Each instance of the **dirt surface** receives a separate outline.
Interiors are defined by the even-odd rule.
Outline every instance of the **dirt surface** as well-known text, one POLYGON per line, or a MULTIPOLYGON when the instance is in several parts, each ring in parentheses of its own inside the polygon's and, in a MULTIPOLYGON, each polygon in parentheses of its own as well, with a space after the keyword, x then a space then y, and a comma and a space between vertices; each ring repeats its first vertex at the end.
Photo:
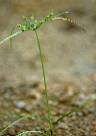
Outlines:
MULTIPOLYGON (((39 31, 39 35, 42 46, 44 53, 45 62, 49 93, 50 103, 52 107, 52 112, 55 121, 62 113, 69 111, 75 107, 79 107, 84 101, 89 100, 91 96, 96 95, 96 37, 95 39, 96 33, 96 2, 93 0, 43 0, 20 0, 22 1, 14 0, 0 0, 0 39, 9 35, 11 30, 16 24, 22 21, 22 16, 25 15, 29 16, 32 15, 36 16, 39 19, 46 15, 51 11, 54 11, 55 13, 68 10, 73 12, 67 16, 71 18, 84 28, 84 31, 79 27, 65 23, 65 24, 60 21, 51 23, 43 27, 39 31)), ((3 136, 15 136, 19 132, 25 130, 32 130, 32 128, 43 129, 48 127, 45 116, 47 112, 46 108, 43 101, 44 88, 40 62, 38 50, 36 44, 36 39, 33 32, 27 32, 13 40, 13 46, 11 49, 8 42, 0 47, 0 129, 1 131, 9 124, 15 121, 23 116, 22 114, 27 115, 32 115, 32 119, 23 119, 19 121, 14 125, 6 130, 3 136), (38 120, 36 116, 40 116, 38 120)), ((71 116, 65 117, 57 126, 54 135, 59 136, 96 136, 96 110, 95 108, 96 104, 93 100, 89 105, 81 110, 77 113, 72 113, 71 116)))

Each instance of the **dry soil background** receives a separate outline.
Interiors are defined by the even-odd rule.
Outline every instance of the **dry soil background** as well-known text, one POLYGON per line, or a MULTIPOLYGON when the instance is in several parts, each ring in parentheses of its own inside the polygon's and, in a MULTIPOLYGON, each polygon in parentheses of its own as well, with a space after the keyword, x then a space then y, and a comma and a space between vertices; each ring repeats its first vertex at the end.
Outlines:
MULTIPOLYGON (((28 1, 23 0, 19 1, 20 0, 0 0, 0 38, 8 36, 11 30, 16 24, 22 20, 22 15, 34 15, 38 18, 48 14, 50 11, 54 11, 56 13, 62 11, 68 10, 74 12, 70 17, 78 21, 77 22, 85 28, 85 32, 73 26, 68 25, 64 25, 64 23, 60 22, 49 24, 41 28, 39 34, 42 46, 44 50, 45 59, 46 63, 46 70, 50 79, 54 78, 59 81, 59 78, 63 79, 69 77, 73 75, 76 77, 84 77, 92 75, 96 72, 96 52, 95 54, 96 44, 95 39, 96 33, 95 28, 96 30, 96 19, 95 6, 96 2, 92 0, 36 0, 26 0, 28 1)), ((33 77, 40 78, 40 69, 39 58, 35 40, 34 33, 30 32, 23 34, 14 40, 14 45, 11 50, 9 46, 9 41, 0 48, 0 79, 4 78, 8 83, 15 83, 23 81, 29 82, 33 77)))

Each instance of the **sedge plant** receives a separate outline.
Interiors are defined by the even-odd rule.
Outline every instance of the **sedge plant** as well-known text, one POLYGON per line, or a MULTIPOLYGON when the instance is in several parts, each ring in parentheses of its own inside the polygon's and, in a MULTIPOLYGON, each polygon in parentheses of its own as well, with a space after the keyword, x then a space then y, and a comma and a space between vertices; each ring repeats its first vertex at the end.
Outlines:
MULTIPOLYGON (((38 20, 33 17, 34 16, 30 17, 23 17, 23 22, 21 24, 17 24, 16 29, 16 30, 13 34, 13 30, 11 33, 11 35, 10 35, 6 38, 3 39, 5 40, 0 41, 0 45, 4 43, 9 40, 10 40, 11 45, 12 47, 12 38, 13 38, 27 31, 33 31, 36 37, 37 45, 40 57, 42 72, 44 84, 45 90, 44 88, 45 93, 44 94, 46 95, 44 95, 46 102, 47 111, 48 115, 48 123, 49 127, 47 131, 43 134, 41 135, 49 136, 53 136, 54 126, 54 124, 57 124, 53 122, 53 120, 51 112, 51 108, 49 104, 48 92, 48 88, 46 78, 45 66, 43 58, 42 48, 40 42, 38 34, 38 28, 39 30, 41 26, 46 24, 47 23, 57 20, 61 20, 65 22, 67 21, 71 23, 75 23, 76 25, 76 22, 72 21, 70 18, 66 17, 62 17, 63 14, 70 13, 68 12, 62 12, 64 13, 55 14, 51 12, 51 13, 43 18, 44 19, 38 20)), ((33 133, 37 133, 35 132, 37 131, 25 131, 27 132, 22 132, 22 133, 17 135, 17 136, 21 136, 33 133)), ((61 120, 64 116, 65 114, 57 120, 57 122, 61 120)), ((36 132, 38 133, 42 133, 41 131, 36 132)))

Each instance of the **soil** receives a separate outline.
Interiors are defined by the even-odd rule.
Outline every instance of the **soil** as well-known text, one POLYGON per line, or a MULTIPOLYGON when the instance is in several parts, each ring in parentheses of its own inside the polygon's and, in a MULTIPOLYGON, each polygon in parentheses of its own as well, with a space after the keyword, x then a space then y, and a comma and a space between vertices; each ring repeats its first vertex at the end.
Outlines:
MULTIPOLYGON (((14 0, 0 0, 0 38, 8 36, 13 27, 18 23, 22 21, 22 16, 25 15, 29 16, 32 15, 36 16, 39 19, 46 15, 51 11, 54 11, 55 13, 68 10, 73 12, 67 16, 74 20, 74 21, 78 23, 78 27, 73 24, 58 22, 54 22, 42 27, 38 32, 43 50, 45 63, 48 86, 49 102, 52 109, 53 120, 55 121, 63 114, 71 111, 75 108, 79 108, 84 102, 88 101, 88 104, 77 112, 72 112, 70 115, 66 116, 59 122, 54 131, 54 136, 96 136, 96 94, 96 37, 95 39, 96 33, 96 15, 95 11, 96 7, 96 2, 88 0, 26 0, 28 1, 20 0, 22 1, 14 0)), ((9 124, 9 127, 4 131, 3 136, 14 136, 20 132, 25 131, 37 129, 38 130, 44 130, 48 128, 48 124, 46 119, 47 113, 47 109, 45 105, 44 96, 44 88, 42 75, 40 62, 38 50, 36 44, 36 39, 33 32, 27 32, 13 39, 13 47, 10 48, 9 41, 0 47, 0 127, 1 133, 9 124)))

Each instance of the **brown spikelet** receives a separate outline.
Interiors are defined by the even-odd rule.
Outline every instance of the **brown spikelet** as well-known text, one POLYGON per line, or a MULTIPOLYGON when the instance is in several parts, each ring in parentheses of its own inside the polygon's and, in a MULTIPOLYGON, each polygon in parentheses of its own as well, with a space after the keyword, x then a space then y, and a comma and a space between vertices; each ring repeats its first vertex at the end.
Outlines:
POLYGON ((78 28, 84 31, 85 31, 84 25, 83 27, 77 20, 69 18, 70 17, 65 17, 66 19, 64 20, 73 26, 78 28))
POLYGON ((59 13, 55 16, 55 17, 60 19, 66 22, 71 26, 83 31, 85 31, 85 29, 83 25, 79 23, 80 22, 74 19, 72 19, 68 16, 74 13, 70 11, 64 11, 59 13))

